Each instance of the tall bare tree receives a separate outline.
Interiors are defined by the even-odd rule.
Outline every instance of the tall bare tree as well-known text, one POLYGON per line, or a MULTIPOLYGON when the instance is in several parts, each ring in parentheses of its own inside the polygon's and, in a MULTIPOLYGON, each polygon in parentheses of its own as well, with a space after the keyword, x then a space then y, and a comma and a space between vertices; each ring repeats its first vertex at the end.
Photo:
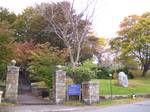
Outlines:
POLYGON ((49 30, 51 30, 57 34, 58 38, 62 39, 64 43, 68 49, 69 54, 72 67, 76 67, 78 65, 81 51, 83 44, 86 40, 88 36, 88 34, 91 29, 90 27, 92 23, 94 11, 95 11, 96 0, 87 0, 87 4, 85 8, 79 13, 76 13, 75 10, 74 5, 75 7, 75 0, 71 0, 73 1, 71 2, 66 1, 49 4, 42 4, 39 6, 37 6, 37 7, 42 15, 43 16, 45 17, 48 22, 49 28, 49 30), (94 5, 93 6, 93 7, 90 6, 94 5))

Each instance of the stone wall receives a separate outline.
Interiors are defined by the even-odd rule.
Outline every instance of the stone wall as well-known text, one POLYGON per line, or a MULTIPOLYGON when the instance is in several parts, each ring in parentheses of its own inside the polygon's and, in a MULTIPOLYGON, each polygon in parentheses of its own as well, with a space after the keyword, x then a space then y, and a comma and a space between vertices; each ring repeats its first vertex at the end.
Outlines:
POLYGON ((94 103, 99 102, 99 84, 98 83, 90 82, 91 81, 82 83, 82 99, 86 104, 90 104, 94 103))
POLYGON ((53 102, 56 104, 61 104, 65 101, 66 97, 66 72, 62 70, 57 70, 53 80, 53 102))
POLYGON ((18 85, 19 71, 19 67, 13 66, 8 66, 7 69, 7 73, 6 84, 5 99, 6 101, 15 102, 17 101, 18 91, 18 85))

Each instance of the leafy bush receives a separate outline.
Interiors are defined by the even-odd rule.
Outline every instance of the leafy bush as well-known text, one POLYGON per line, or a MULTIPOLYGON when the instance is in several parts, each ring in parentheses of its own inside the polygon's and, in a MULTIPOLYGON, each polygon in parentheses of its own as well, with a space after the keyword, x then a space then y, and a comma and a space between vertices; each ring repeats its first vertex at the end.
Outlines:
POLYGON ((52 47, 49 43, 45 43, 43 44, 38 44, 36 47, 38 48, 37 51, 32 52, 32 55, 29 57, 30 61, 28 64, 28 68, 26 69, 30 72, 30 76, 29 74, 31 80, 36 82, 39 81, 44 81, 50 89, 52 86, 52 76, 55 72, 56 68, 55 66, 58 64, 63 64, 65 59, 64 58, 62 51, 58 50, 58 48, 52 47))
POLYGON ((47 87, 52 88, 52 74, 56 73, 55 72, 55 71, 54 67, 48 66, 50 67, 41 65, 39 66, 29 66, 33 68, 29 68, 33 70, 31 72, 33 73, 30 73, 29 77, 30 75, 30 78, 31 82, 35 82, 44 81, 46 83, 47 87))
POLYGON ((91 79, 96 77, 95 73, 96 72, 92 69, 95 68, 96 65, 94 64, 89 60, 86 61, 81 65, 74 68, 70 67, 72 66, 68 66, 64 69, 66 70, 68 75, 73 79, 74 83, 79 84, 85 81, 90 81, 91 79))
POLYGON ((75 70, 76 76, 77 81, 76 79, 75 83, 81 83, 85 81, 89 81, 93 78, 95 77, 95 72, 91 70, 90 69, 83 66, 79 66, 81 67, 77 67, 75 70))
POLYGON ((106 67, 104 67, 98 66, 96 71, 96 75, 98 79, 108 79, 109 78, 109 74, 112 74, 113 72, 110 68, 106 67))

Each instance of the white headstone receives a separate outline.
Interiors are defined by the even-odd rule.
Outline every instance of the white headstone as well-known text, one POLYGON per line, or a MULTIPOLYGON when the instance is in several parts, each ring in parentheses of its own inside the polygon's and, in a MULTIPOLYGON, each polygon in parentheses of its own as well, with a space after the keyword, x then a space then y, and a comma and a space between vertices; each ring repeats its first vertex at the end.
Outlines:
POLYGON ((127 75, 123 72, 119 72, 118 77, 119 85, 123 87, 128 87, 128 79, 127 75))

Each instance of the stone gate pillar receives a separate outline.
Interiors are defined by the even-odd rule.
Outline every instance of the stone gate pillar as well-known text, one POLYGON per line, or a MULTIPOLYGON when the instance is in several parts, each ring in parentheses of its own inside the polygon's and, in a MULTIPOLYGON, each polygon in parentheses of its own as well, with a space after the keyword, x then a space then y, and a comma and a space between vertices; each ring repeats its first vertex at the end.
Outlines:
POLYGON ((53 102, 56 104, 61 104, 65 101, 66 97, 66 72, 62 70, 57 70, 53 80, 53 102))
POLYGON ((6 101, 15 102, 17 101, 18 91, 18 86, 19 72, 19 67, 17 67, 13 65, 11 66, 7 66, 7 71, 6 84, 5 99, 6 101))
POLYGON ((95 82, 91 82, 90 81, 86 82, 83 82, 82 85, 82 98, 85 103, 90 105, 90 104, 94 103, 99 102, 99 84, 95 82))

